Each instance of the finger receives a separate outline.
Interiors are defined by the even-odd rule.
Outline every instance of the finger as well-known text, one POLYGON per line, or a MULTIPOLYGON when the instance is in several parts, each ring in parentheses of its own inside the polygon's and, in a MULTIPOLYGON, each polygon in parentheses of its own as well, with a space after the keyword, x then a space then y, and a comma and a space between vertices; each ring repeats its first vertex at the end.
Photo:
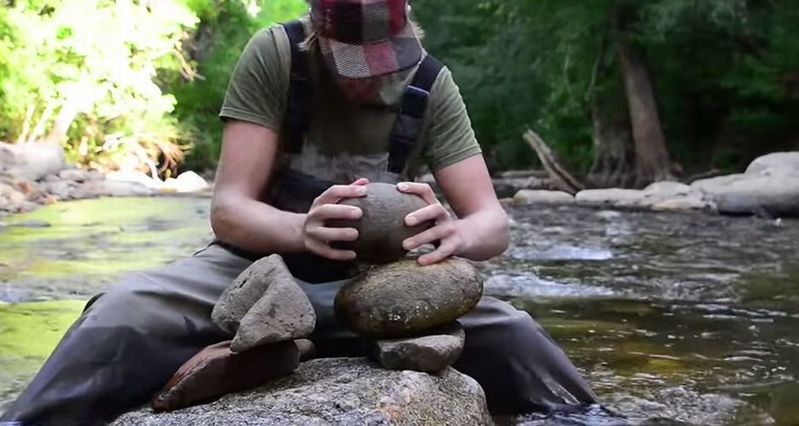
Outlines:
POLYGON ((366 187, 362 185, 333 185, 325 191, 318 197, 314 201, 313 205, 330 204, 334 204, 345 198, 354 198, 361 197, 366 195, 366 187))
POLYGON ((449 218, 449 214, 440 203, 436 202, 413 212, 409 214, 405 217, 405 222, 407 226, 413 226, 431 220, 439 221, 444 219, 449 218))
POLYGON ((323 223, 329 220, 356 220, 362 217, 363 213, 359 207, 337 204, 324 204, 314 208, 310 213, 312 220, 323 223))
POLYGON ((433 204, 438 202, 432 189, 429 185, 425 183, 409 182, 402 182, 397 184, 398 190, 405 193, 413 194, 417 195, 421 197, 429 204, 433 204))
POLYGON ((408 238, 403 241, 403 248, 409 251, 417 248, 425 244, 432 244, 449 236, 453 233, 453 228, 450 221, 439 225, 435 226, 423 232, 412 237, 408 238))
POLYGON ((320 227, 311 227, 305 233, 314 239, 324 242, 341 241, 354 241, 358 239, 359 233, 355 228, 342 228, 320 227))
POLYGON ((345 250, 337 250, 317 240, 311 239, 306 242, 306 247, 313 253, 317 255, 331 260, 348 261, 353 260, 357 257, 355 251, 345 250))
POLYGON ((437 249, 431 252, 425 254, 419 257, 417 261, 419 265, 424 266, 437 263, 450 257, 454 255, 456 246, 457 245, 448 241, 444 241, 437 249))
POLYGON ((359 178, 350 185, 366 185, 370 183, 369 179, 365 178, 359 178))

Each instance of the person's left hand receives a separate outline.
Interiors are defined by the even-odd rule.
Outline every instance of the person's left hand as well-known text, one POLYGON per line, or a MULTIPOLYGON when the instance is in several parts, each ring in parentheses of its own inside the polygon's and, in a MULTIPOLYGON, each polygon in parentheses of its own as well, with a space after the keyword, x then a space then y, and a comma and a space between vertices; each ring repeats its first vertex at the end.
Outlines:
POLYGON ((431 187, 425 183, 404 182, 397 184, 397 188, 400 192, 418 195, 427 202, 427 206, 409 214, 405 218, 405 224, 410 227, 426 221, 434 221, 434 226, 412 237, 405 239, 403 243, 403 248, 410 251, 426 244, 432 244, 436 246, 435 250, 419 257, 417 262, 421 265, 428 265, 436 263, 457 254, 462 248, 465 242, 457 219, 453 218, 437 199, 431 187))

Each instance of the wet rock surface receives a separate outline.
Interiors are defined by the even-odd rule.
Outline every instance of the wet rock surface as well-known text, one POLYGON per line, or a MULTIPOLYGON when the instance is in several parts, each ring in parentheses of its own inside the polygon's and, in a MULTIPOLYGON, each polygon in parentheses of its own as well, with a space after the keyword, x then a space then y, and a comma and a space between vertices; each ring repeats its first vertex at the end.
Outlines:
POLYGON ((429 224, 420 224, 412 227, 406 226, 404 220, 407 215, 427 205, 424 200, 415 195, 402 193, 398 191, 395 185, 380 183, 367 184, 367 193, 366 197, 343 200, 340 204, 351 205, 361 208, 363 215, 361 219, 350 221, 335 221, 329 225, 334 226, 355 228, 359 233, 358 240, 350 243, 336 242, 337 247, 355 250, 359 261, 370 263, 382 264, 398 260, 406 254, 401 244, 405 239, 417 234, 428 228, 429 224))
POLYGON ((410 370, 433 373, 440 371, 456 362, 463 349, 465 341, 465 333, 462 327, 457 323, 423 336, 400 339, 380 340, 374 342, 373 357, 385 368, 393 370, 410 370))
POLYGON ((470 263, 462 259, 454 258, 433 265, 419 266, 415 259, 407 259, 390 264, 371 268, 340 290, 335 301, 336 316, 359 335, 375 338, 390 338, 416 336, 450 323, 471 310, 479 301, 483 289, 481 277, 470 263))
POLYGON ((227 395, 212 403, 167 413, 157 414, 146 408, 122 416, 113 425, 220 425, 240 424, 272 426, 295 425, 381 425, 385 424, 408 425, 491 425, 492 421, 487 410, 483 391, 473 379, 449 368, 437 375, 408 371, 390 371, 362 358, 331 358, 306 361, 291 375, 250 391, 227 395))

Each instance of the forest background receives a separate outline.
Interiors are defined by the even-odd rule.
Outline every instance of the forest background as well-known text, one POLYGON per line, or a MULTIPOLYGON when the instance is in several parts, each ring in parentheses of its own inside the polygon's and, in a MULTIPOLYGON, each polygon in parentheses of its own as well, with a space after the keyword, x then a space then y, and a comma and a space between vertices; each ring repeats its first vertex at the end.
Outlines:
MULTIPOLYGON (((476 131, 492 171, 536 167, 537 157, 521 136, 528 128, 540 135, 569 169, 594 186, 641 186, 652 181, 740 170, 757 156, 768 152, 799 149, 799 8, 793 0, 412 0, 413 15, 425 30, 425 47, 451 67, 465 99, 476 131)), ((15 143, 46 141, 62 144, 72 163, 103 170, 134 168, 170 177, 185 169, 213 170, 219 154, 222 123, 216 118, 230 75, 246 42, 259 29, 300 16, 309 8, 304 0, 0 0, 0 141, 15 143)))

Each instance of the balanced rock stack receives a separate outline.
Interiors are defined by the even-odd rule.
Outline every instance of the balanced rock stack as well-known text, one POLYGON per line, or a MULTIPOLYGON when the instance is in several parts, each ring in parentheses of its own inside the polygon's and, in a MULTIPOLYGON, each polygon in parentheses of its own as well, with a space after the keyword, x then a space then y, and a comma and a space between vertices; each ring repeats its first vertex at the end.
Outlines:
MULTIPOLYGON (((371 264, 359 275, 339 291, 335 301, 336 318, 352 330, 372 343, 370 354, 386 369, 438 372, 453 364, 464 350, 465 334, 457 319, 474 308, 482 296, 483 286, 479 274, 467 261, 453 258, 431 266, 421 266, 402 249, 403 240, 426 229, 429 223, 407 228, 404 223, 405 216, 427 205, 420 197, 399 192, 393 184, 368 184, 367 196, 345 202, 363 209, 362 219, 350 222, 343 221, 329 225, 353 227, 359 230, 359 239, 347 247, 356 251, 359 260, 371 264)), ((207 347, 185 363, 150 403, 156 411, 170 411, 214 400, 226 394, 260 386, 273 379, 287 375, 297 369, 300 361, 310 358, 314 351, 313 343, 306 339, 314 330, 316 317, 313 306, 279 255, 271 255, 257 261, 239 275, 223 293, 212 311, 212 321, 235 338, 207 347)))
POLYGON ((306 339, 314 330, 316 318, 314 310, 308 298, 294 279, 280 256, 274 255, 258 260, 239 275, 223 293, 212 312, 212 319, 217 326, 235 336, 232 341, 223 342, 207 347, 185 363, 158 394, 152 399, 151 404, 155 411, 170 411, 213 400, 228 393, 252 388, 263 384, 272 379, 287 375, 297 368, 300 361, 311 357, 314 350, 313 343, 306 339))
POLYGON ((465 341, 465 333, 456 320, 474 308, 482 295, 483 287, 479 274, 466 260, 450 259, 434 265, 419 266, 414 258, 405 258, 406 252, 401 245, 404 240, 427 229, 432 224, 424 223, 411 227, 404 225, 405 216, 427 205, 420 197, 399 192, 394 185, 379 183, 367 184, 367 196, 360 198, 348 199, 344 203, 362 208, 362 218, 354 221, 341 221, 335 225, 353 227, 359 231, 359 239, 348 248, 354 250, 361 261, 380 264, 369 268, 341 290, 335 300, 336 317, 355 333, 374 341, 371 355, 384 367, 389 369, 437 372, 454 363, 460 355, 465 341))

